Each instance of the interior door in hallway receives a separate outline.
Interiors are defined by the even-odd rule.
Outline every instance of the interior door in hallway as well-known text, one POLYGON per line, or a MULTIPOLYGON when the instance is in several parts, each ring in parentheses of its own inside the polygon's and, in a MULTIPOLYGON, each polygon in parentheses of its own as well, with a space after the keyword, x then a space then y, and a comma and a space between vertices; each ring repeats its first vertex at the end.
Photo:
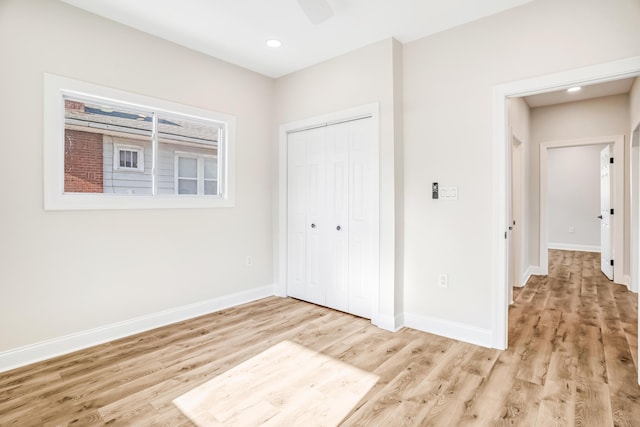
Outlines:
POLYGON ((514 136, 512 139, 510 168, 511 172, 511 179, 509 182, 510 189, 509 222, 508 228, 509 232, 509 301, 513 302, 513 287, 519 287, 523 285, 520 282, 521 278, 522 240, 522 233, 521 228, 523 224, 522 214, 523 188, 523 143, 514 136))
POLYGON ((610 168, 610 146, 607 145, 601 152, 600 159, 600 202, 601 211, 599 217, 601 221, 600 227, 601 231, 601 270, 609 280, 613 280, 613 266, 611 263, 613 259, 612 253, 611 236, 611 191, 610 168))

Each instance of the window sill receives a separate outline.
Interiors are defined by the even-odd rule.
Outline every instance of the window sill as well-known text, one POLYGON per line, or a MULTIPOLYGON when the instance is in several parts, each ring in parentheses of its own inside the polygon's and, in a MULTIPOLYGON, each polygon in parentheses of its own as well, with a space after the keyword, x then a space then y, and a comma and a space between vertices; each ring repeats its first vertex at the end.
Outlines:
POLYGON ((48 211, 82 210, 157 209, 211 208, 230 207, 234 207, 234 201, 217 196, 163 195, 152 196, 130 195, 80 194, 66 194, 58 197, 45 198, 44 209, 48 211))

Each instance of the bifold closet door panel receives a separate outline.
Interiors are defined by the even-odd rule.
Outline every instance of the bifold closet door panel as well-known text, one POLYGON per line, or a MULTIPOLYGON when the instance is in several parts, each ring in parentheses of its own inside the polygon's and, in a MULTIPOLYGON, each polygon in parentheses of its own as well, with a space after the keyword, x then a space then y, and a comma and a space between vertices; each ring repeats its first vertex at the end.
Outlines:
POLYGON ((326 128, 326 165, 327 175, 326 184, 328 200, 326 206, 329 225, 326 236, 328 247, 326 269, 329 279, 327 283, 326 305, 335 309, 348 312, 349 308, 349 181, 348 171, 349 167, 349 157, 350 135, 348 123, 330 126, 326 128))
POLYGON ((307 196, 306 187, 306 152, 305 135, 301 133, 293 133, 288 135, 288 145, 287 150, 288 160, 287 171, 288 175, 287 184, 288 201, 287 214, 287 295, 304 300, 306 296, 306 234, 307 230, 306 209, 306 200, 307 196))
POLYGON ((374 241, 376 237, 377 218, 376 214, 378 209, 376 194, 379 188, 374 168, 377 163, 374 158, 375 152, 372 147, 373 142, 376 135, 370 119, 348 122, 349 157, 348 186, 349 202, 349 212, 348 225, 349 229, 348 256, 349 273, 348 277, 349 289, 349 312, 356 315, 367 318, 372 317, 373 286, 379 273, 378 253, 375 249, 374 241))
POLYGON ((327 283, 330 274, 327 270, 327 235, 330 226, 327 216, 326 206, 328 198, 326 182, 326 128, 319 128, 303 132, 307 136, 306 145, 306 167, 307 171, 306 188, 307 197, 306 202, 307 231, 306 236, 306 300, 317 304, 326 305, 326 297, 327 283))
POLYGON ((323 259, 327 244, 323 236, 328 226, 325 210, 326 198, 325 143, 326 131, 323 127, 322 128, 288 134, 288 266, 288 295, 322 305, 326 304, 326 273, 323 259))

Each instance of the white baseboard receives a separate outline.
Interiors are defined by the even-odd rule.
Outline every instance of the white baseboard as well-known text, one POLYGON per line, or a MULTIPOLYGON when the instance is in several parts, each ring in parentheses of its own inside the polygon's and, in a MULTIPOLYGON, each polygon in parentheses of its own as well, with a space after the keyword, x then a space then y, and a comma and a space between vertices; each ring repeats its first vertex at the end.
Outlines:
POLYGON ((601 250, 599 245, 582 245, 562 243, 554 243, 548 242, 548 249, 553 249, 573 251, 592 252, 600 252, 601 250))
POLYGON ((451 321, 432 317, 406 313, 404 317, 405 326, 422 331, 481 346, 491 348, 493 336, 491 330, 451 321))
POLYGON ((379 328, 393 332, 396 332, 404 326, 404 315, 401 313, 394 316, 381 314, 378 313, 372 320, 372 323, 379 328))
POLYGON ((274 295, 274 286, 265 286, 233 294, 170 309, 124 321, 115 323, 92 329, 83 331, 17 348, 6 351, 0 353, 0 373, 5 371, 110 341, 163 326, 253 301, 274 295))
POLYGON ((624 284, 630 291, 634 291, 631 286, 631 276, 629 275, 624 275, 622 280, 622 284, 624 284))

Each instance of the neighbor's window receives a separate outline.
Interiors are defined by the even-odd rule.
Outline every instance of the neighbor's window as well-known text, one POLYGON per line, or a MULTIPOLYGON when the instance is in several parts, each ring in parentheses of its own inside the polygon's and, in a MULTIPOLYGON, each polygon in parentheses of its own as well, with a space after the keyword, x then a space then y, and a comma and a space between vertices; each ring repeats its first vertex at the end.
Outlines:
POLYGON ((144 148, 139 146, 135 146, 118 144, 114 144, 114 160, 113 164, 115 170, 131 171, 138 172, 144 172, 144 148))
POLYGON ((176 153, 176 173, 175 178, 176 182, 175 189, 177 194, 183 194, 214 195, 218 194, 218 177, 217 160, 215 156, 209 156, 183 152, 176 153))
POLYGON ((233 141, 235 122, 233 117, 159 100, 118 91, 46 74, 45 82, 45 209, 75 209, 233 206, 233 141))

